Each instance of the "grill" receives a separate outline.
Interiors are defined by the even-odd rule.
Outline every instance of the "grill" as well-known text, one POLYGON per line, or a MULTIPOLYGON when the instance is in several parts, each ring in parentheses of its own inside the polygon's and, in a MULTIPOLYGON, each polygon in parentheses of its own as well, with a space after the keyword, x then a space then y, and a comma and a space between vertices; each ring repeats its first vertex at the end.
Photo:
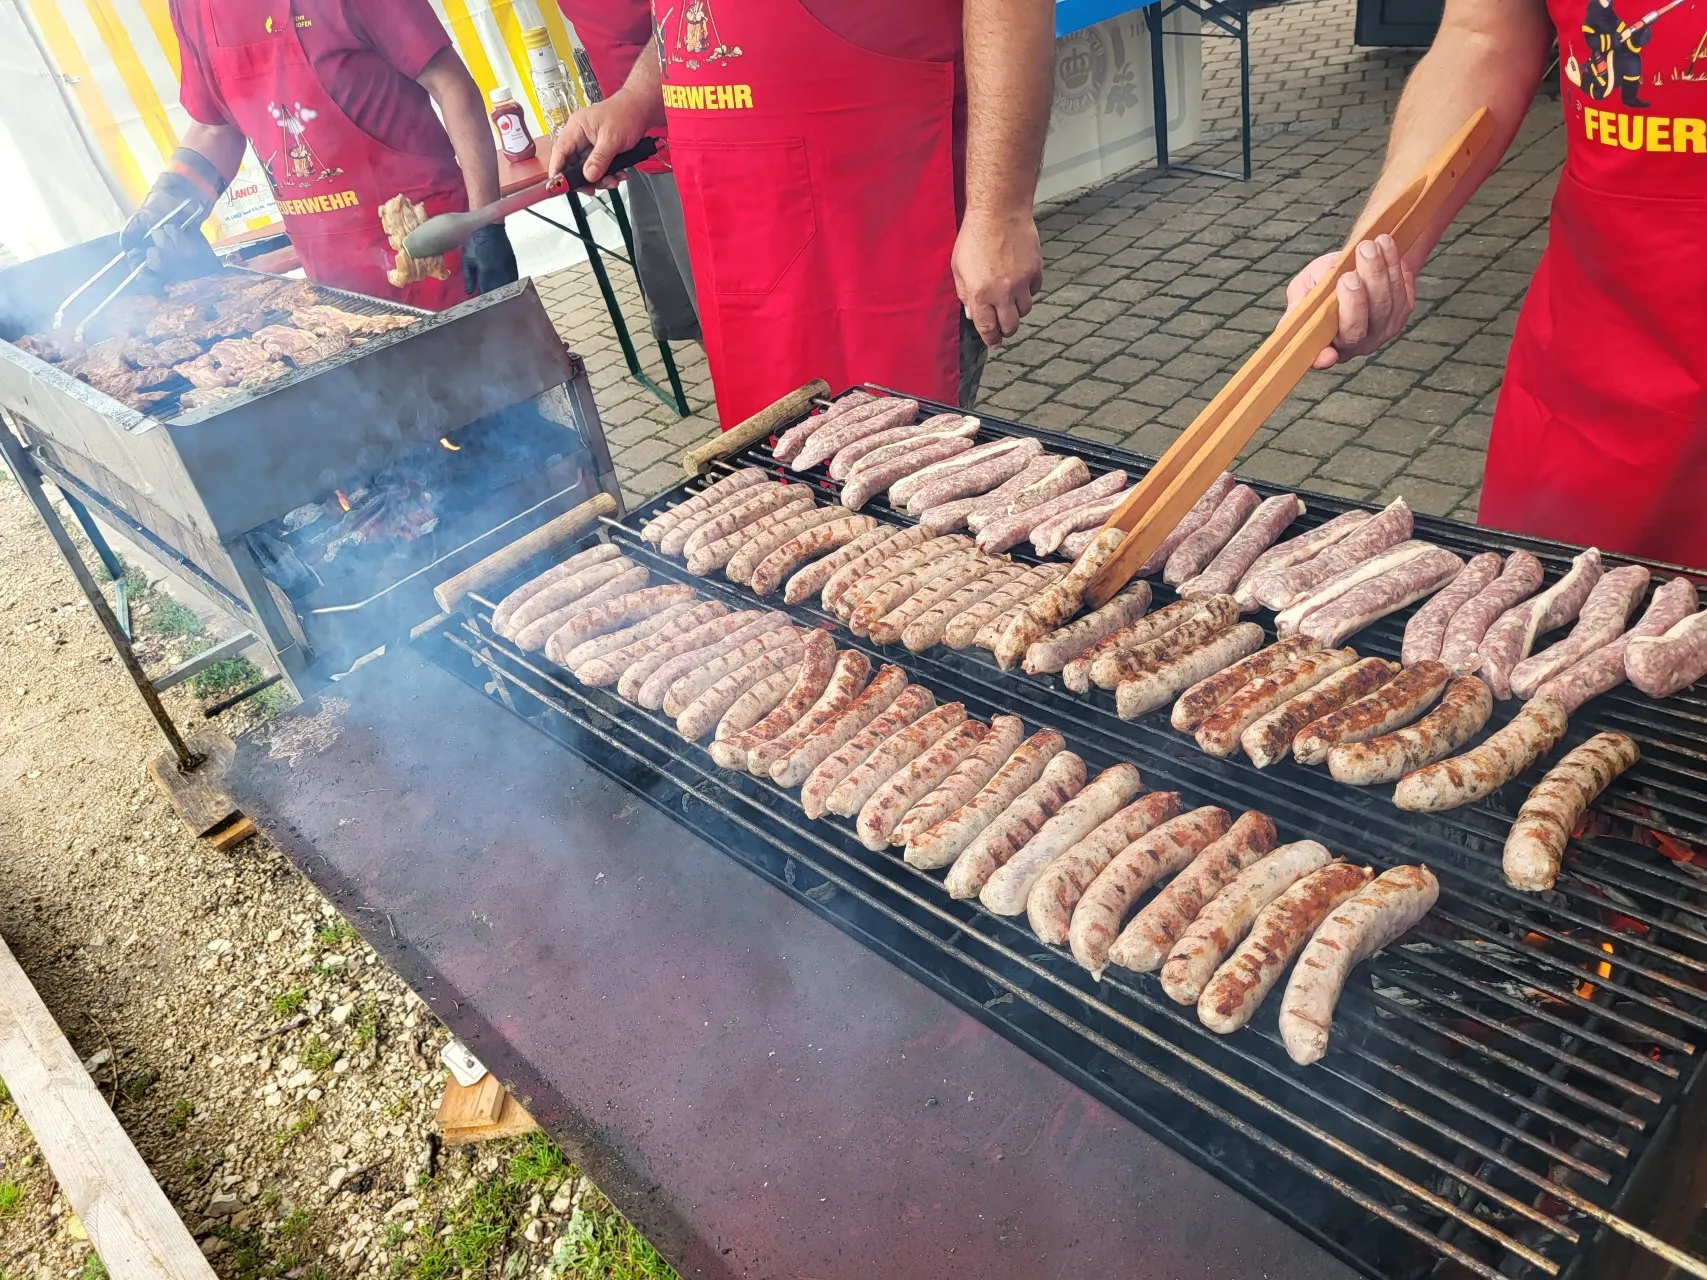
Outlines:
MULTIPOLYGON (((1505 887, 1499 861, 1509 820, 1545 766, 1478 805, 1438 815, 1401 814, 1386 796, 1334 784, 1324 770, 1211 759, 1165 724, 1165 711, 1128 723, 1115 717, 1112 694, 1072 695, 1057 680, 1000 672, 983 651, 910 653, 857 638, 814 607, 775 605, 859 648, 982 717, 1007 711, 1060 729, 1093 769, 1130 759, 1152 789, 1178 790, 1187 804, 1267 811, 1286 839, 1316 838, 1341 855, 1378 868, 1423 860, 1441 879, 1441 902, 1420 929, 1353 973, 1324 1062, 1297 1069, 1278 1043, 1273 995, 1244 1033, 1219 1038, 1164 995, 1153 978, 1112 970, 1101 984, 1022 925, 948 898, 938 878, 860 844, 848 819, 806 820, 792 791, 719 769, 702 749, 682 743, 669 719, 578 684, 540 656, 522 653, 490 631, 490 608, 518 579, 465 599, 457 613, 423 629, 420 643, 444 666, 1041 1059, 1366 1274, 1385 1279, 1628 1275, 1658 1260, 1702 1277, 1707 1266, 1648 1230, 1689 1195, 1670 1161, 1700 1138, 1700 1045, 1707 1042, 1707 872, 1678 841, 1707 846, 1707 702, 1693 690, 1659 704, 1622 689, 1580 710, 1564 747, 1611 727, 1639 740, 1644 757, 1596 806, 1607 828, 1575 840, 1555 892, 1537 898, 1505 887)), ((641 523, 736 466, 776 466, 762 441, 601 531, 663 581, 684 581, 739 608, 753 597, 722 578, 697 579, 637 537, 641 523)), ((1418 534, 1465 553, 1526 546, 1557 576, 1575 549, 1419 517, 1418 534)), ((982 436, 1028 433, 1100 470, 1142 471, 1150 459, 985 417, 982 436)), ((1362 652, 1397 658, 1403 625, 1389 617, 1352 641, 1362 652)), ((1305 524, 1321 523, 1351 504, 1312 495, 1305 524)), ((906 521, 878 500, 865 509, 887 521, 906 521)), ((838 487, 821 472, 806 475, 831 497, 838 487)))

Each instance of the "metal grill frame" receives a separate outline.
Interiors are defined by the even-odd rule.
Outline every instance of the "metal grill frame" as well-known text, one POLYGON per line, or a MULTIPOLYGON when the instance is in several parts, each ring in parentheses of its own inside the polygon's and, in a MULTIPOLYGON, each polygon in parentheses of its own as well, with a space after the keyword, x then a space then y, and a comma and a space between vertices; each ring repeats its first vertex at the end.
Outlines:
MULTIPOLYGON (((1497 863, 1510 816, 1545 765, 1479 805, 1441 815, 1402 815, 1381 792, 1360 792, 1288 762, 1259 773, 1244 760, 1215 761, 1157 716, 1119 722, 1109 694, 1071 695, 1056 678, 1000 672, 982 651, 911 654, 856 637, 814 607, 774 604, 809 625, 832 626, 838 643, 900 666, 943 699, 962 699, 975 716, 1007 711, 1059 728, 1093 767, 1129 758, 1152 788, 1179 790, 1187 803, 1263 808, 1291 839, 1314 835, 1342 855, 1383 867, 1423 859, 1442 877, 1443 899, 1427 927, 1359 969, 1345 995, 1328 1059, 1301 1071, 1279 1049, 1271 997, 1247 1033, 1221 1040, 1160 994, 1152 977, 1111 972, 1100 984, 1016 922, 950 899, 896 855, 865 851, 846 820, 805 821, 793 792, 719 769, 702 749, 681 743, 668 719, 578 685, 564 671, 497 638, 486 623, 507 587, 467 601, 460 617, 424 638, 436 659, 689 826, 1328 1248, 1371 1277, 1430 1274, 1399 1268, 1407 1238, 1474 1275, 1585 1276, 1597 1235, 1644 1236, 1618 1214, 1666 1149, 1682 1103, 1699 1086, 1707 1006, 1707 932, 1686 922, 1707 915, 1696 881, 1649 849, 1606 838, 1577 843, 1555 894, 1538 898, 1505 888, 1497 863), (1617 915, 1648 927, 1645 935, 1620 935, 1598 919, 1612 890, 1617 915), (1491 1022, 1478 1008, 1524 1017, 1527 1027, 1491 1022), (1334 1195, 1287 1184, 1301 1170, 1334 1195), (1610 963, 1606 979, 1577 966, 1577 959, 1610 963), (1655 1059, 1617 1039, 1646 1039, 1655 1059), (1606 958, 1602 938, 1628 945, 1606 958), (1268 1094, 1311 1108, 1303 1116, 1268 1094), (1545 1004, 1511 991, 1547 992, 1545 1004)), ((1579 711, 1566 745, 1611 726, 1641 740, 1645 759, 1604 796, 1601 808, 1707 844, 1707 800, 1701 796, 1707 709, 1695 690, 1658 705, 1625 688, 1579 711)), ((645 520, 703 486, 689 480, 603 532, 665 580, 686 582, 739 608, 756 603, 744 587, 689 574, 636 536, 645 520)), ((1577 549, 1419 516, 1418 535, 1466 552, 1527 546, 1557 575, 1577 549)), ((1118 465, 1139 474, 1150 459, 987 417, 980 436, 1030 434, 1102 471, 1118 465)), ((1360 651, 1396 657, 1403 627, 1391 617, 1353 639, 1360 651)), ((1357 505, 1310 494, 1305 528, 1357 505)), ((714 468, 776 465, 760 442, 714 468)), ((911 523, 878 500, 866 509, 884 520, 911 523)), ((797 477, 836 492, 821 469, 797 477)))

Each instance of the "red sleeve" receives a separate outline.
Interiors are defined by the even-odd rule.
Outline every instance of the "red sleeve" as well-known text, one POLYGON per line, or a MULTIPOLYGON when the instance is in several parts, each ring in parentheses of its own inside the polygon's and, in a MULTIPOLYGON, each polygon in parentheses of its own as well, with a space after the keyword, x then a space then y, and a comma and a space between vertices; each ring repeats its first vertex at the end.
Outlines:
POLYGON ((360 35, 366 44, 398 72, 410 79, 417 79, 435 55, 452 45, 451 39, 428 0, 343 0, 347 21, 352 31, 360 35))
POLYGON ((198 26, 192 28, 179 0, 169 0, 169 12, 180 50, 180 102, 191 118, 200 123, 217 126, 230 124, 228 114, 207 72, 202 52, 206 35, 198 26))

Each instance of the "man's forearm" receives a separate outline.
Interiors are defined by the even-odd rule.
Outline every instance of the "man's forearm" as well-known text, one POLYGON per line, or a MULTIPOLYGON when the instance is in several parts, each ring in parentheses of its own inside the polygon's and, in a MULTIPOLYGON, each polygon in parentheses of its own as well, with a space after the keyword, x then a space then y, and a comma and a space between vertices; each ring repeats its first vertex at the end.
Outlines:
POLYGON ((648 130, 666 124, 661 87, 661 70, 655 47, 650 43, 643 46, 620 91, 645 106, 648 130))
POLYGON ((491 125, 471 79, 467 84, 473 93, 453 89, 440 104, 445 127, 453 146, 458 164, 463 176, 470 207, 478 208, 496 201, 500 194, 497 155, 491 125))
POLYGON ((1405 257, 1406 265, 1419 271, 1446 227, 1482 181, 1497 167, 1532 101, 1554 31, 1542 0, 1449 0, 1438 36, 1409 78, 1395 115, 1383 168, 1350 239, 1357 240, 1377 211, 1422 172, 1438 150, 1479 108, 1488 107, 1494 122, 1494 134, 1456 198, 1448 201, 1405 257))
POLYGON ((217 170, 223 182, 229 183, 235 175, 242 162, 247 146, 247 139, 241 131, 229 125, 210 125, 193 121, 182 136, 180 145, 202 156, 217 170))
POLYGON ((968 102, 966 153, 966 207, 968 216, 1006 217, 1031 214, 1048 120, 1052 89, 1054 37, 1054 4, 1047 0, 964 0, 964 57, 968 102))

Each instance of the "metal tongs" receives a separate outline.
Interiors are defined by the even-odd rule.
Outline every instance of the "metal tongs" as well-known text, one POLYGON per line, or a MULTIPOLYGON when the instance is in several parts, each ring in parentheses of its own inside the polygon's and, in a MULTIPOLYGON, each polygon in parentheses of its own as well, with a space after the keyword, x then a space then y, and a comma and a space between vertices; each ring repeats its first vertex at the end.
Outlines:
POLYGON ((73 334, 73 341, 81 342, 87 328, 100 313, 131 285, 147 266, 147 243, 157 231, 177 219, 187 210, 194 210, 194 202, 186 198, 149 227, 141 245, 127 250, 123 249, 65 299, 53 314, 49 328, 55 332, 62 327, 67 312, 75 301, 116 268, 134 256, 138 259, 136 264, 112 290, 103 297, 78 325, 73 334))

